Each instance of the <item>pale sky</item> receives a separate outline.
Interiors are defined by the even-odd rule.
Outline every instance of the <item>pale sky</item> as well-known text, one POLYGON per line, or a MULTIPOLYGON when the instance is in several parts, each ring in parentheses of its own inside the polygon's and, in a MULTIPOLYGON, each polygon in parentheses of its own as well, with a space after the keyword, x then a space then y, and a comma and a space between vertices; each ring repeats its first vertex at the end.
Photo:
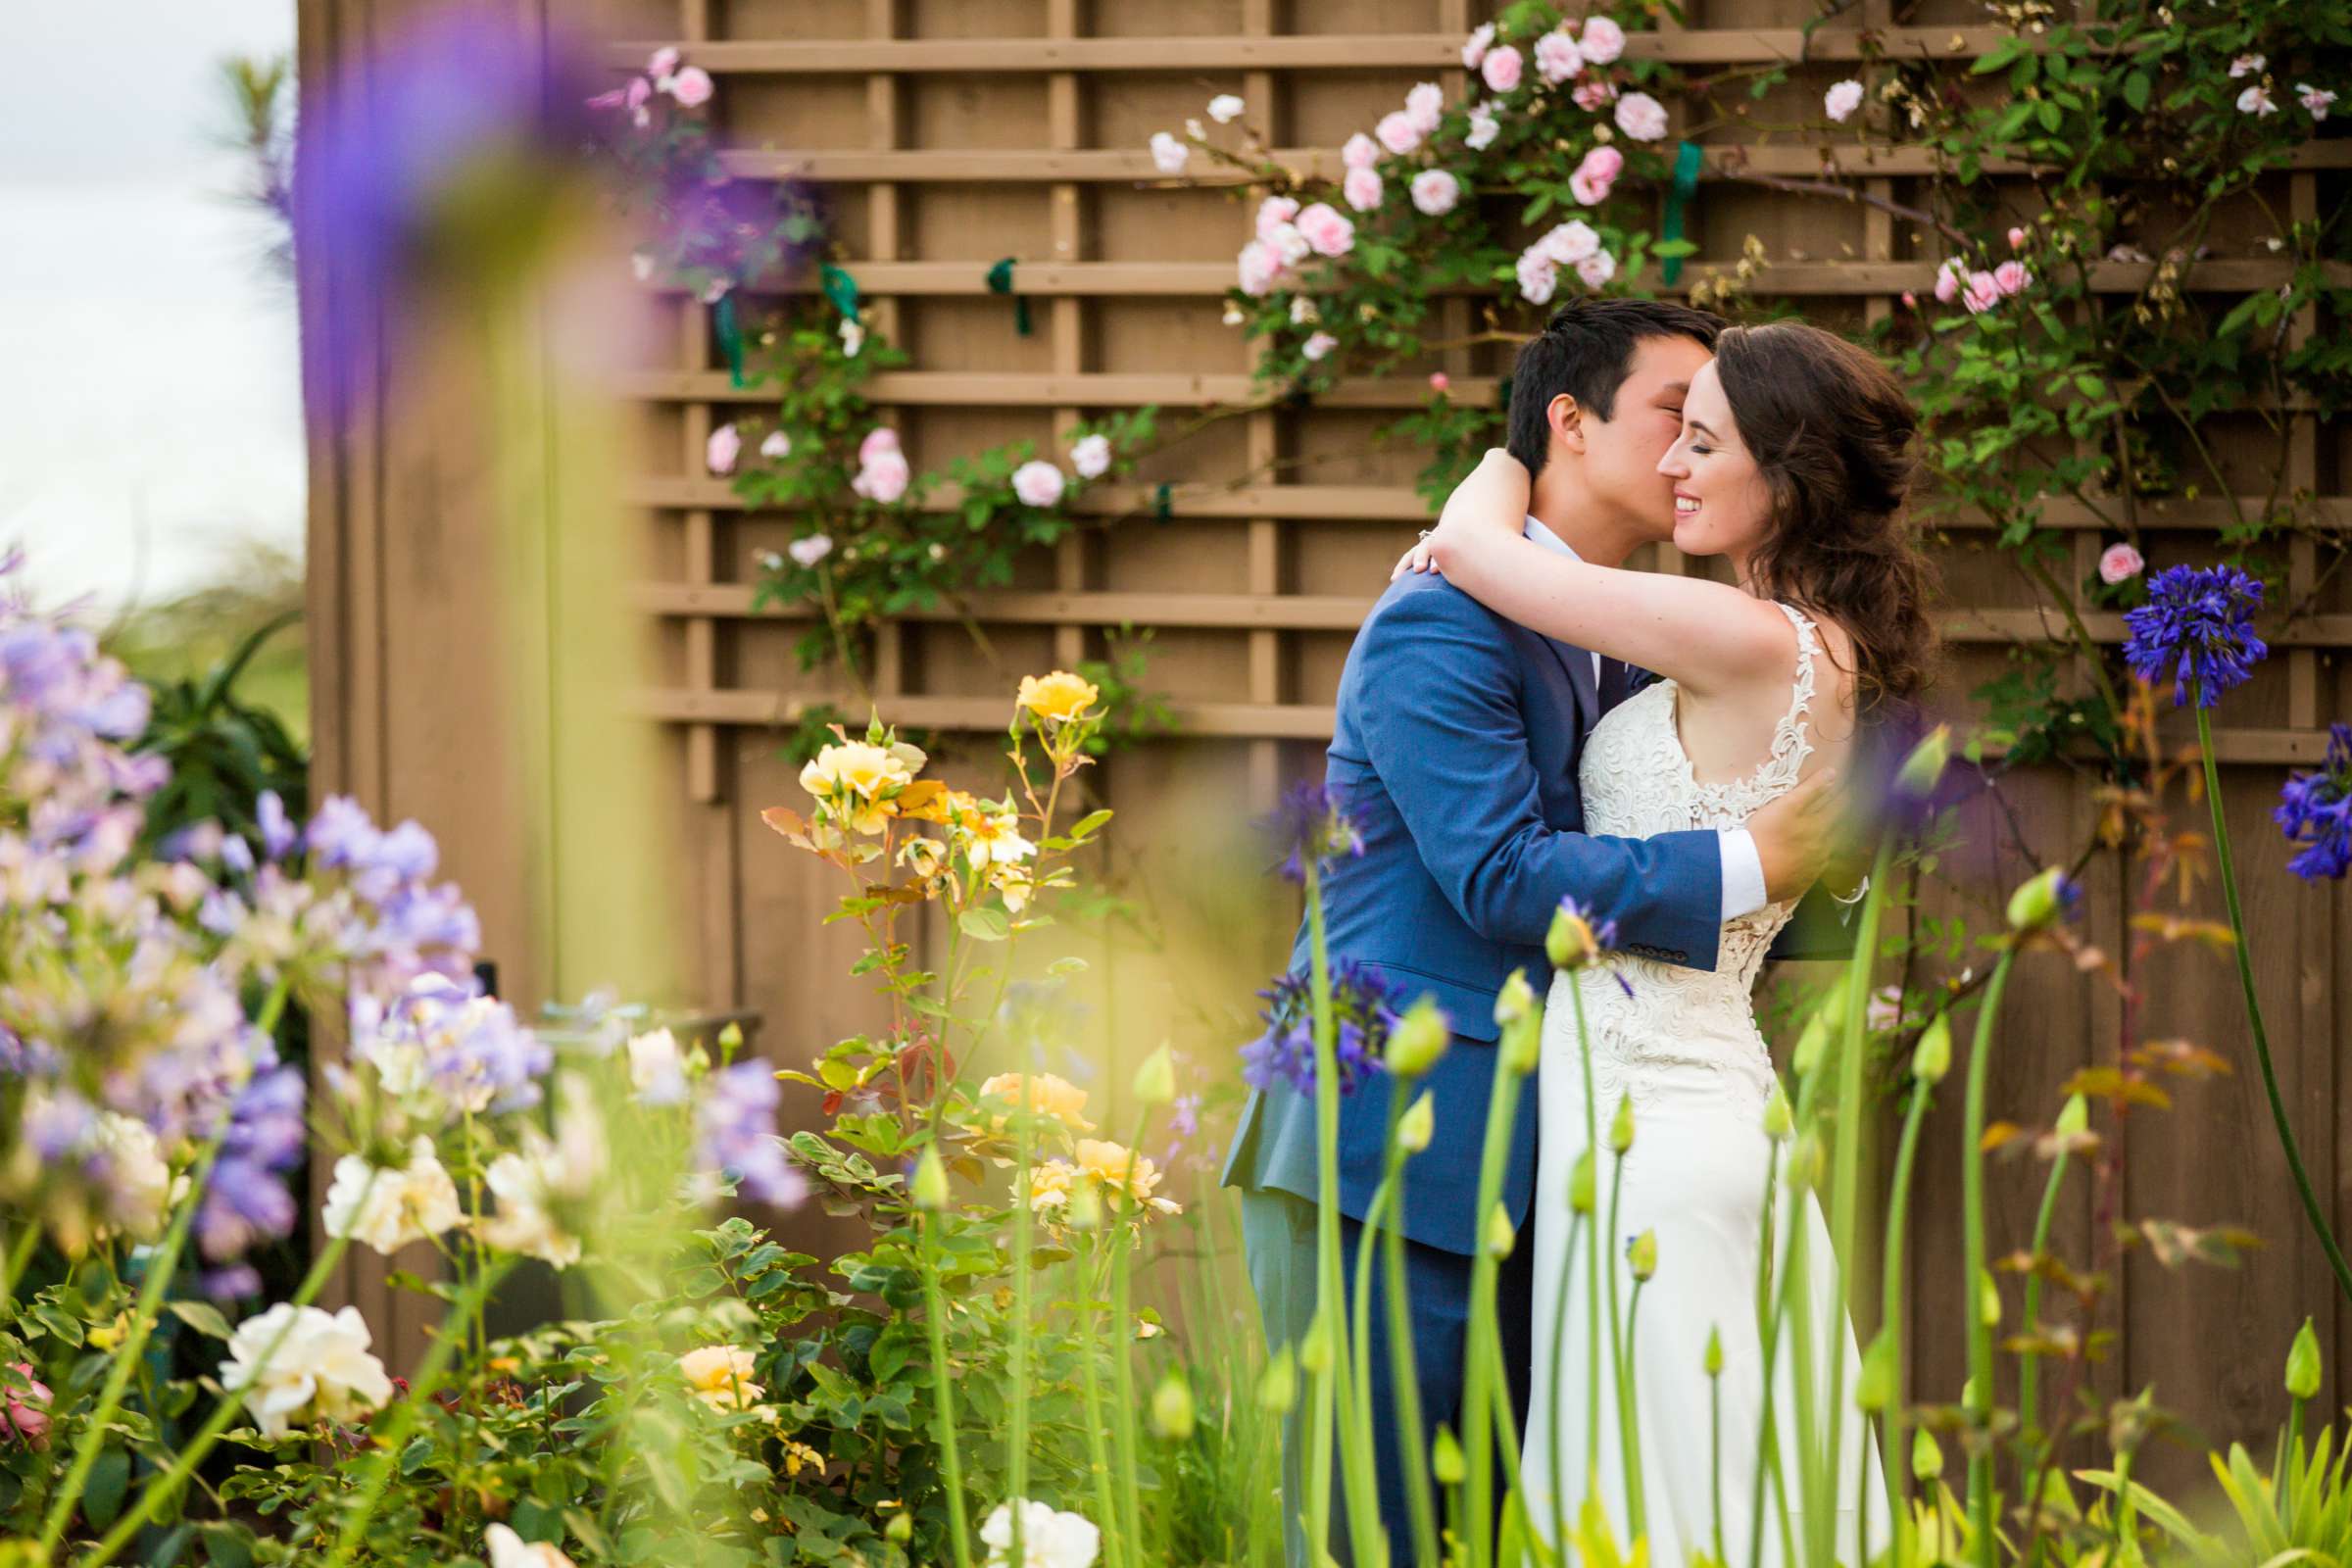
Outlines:
POLYGON ((108 607, 205 581, 225 541, 256 535, 300 547, 305 475, 293 293, 262 262, 269 231, 223 194, 238 187, 242 165, 216 142, 230 122, 217 65, 224 55, 291 52, 294 26, 292 0, 120 0, 102 5, 0 5, 0 58, 78 67, 16 71, 0 113, 0 541, 24 544, 37 599, 50 606, 86 593, 108 607))

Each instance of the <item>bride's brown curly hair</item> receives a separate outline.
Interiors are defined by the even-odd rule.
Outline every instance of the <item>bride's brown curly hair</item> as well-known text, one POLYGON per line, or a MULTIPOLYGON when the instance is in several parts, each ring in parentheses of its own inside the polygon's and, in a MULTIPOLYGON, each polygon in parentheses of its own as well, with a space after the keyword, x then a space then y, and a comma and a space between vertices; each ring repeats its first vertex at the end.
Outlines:
POLYGON ((1714 347, 1715 367, 1740 435, 1768 488, 1769 514, 1764 541, 1749 557, 1751 584, 1759 594, 1805 608, 1844 627, 1854 648, 1857 718, 1904 726, 1917 716, 1919 695, 1929 680, 1936 640, 1927 610, 1934 583, 1932 567, 1916 546, 1905 507, 1915 475, 1916 414, 1900 383, 1876 357, 1830 331, 1785 321, 1724 329, 1714 347))

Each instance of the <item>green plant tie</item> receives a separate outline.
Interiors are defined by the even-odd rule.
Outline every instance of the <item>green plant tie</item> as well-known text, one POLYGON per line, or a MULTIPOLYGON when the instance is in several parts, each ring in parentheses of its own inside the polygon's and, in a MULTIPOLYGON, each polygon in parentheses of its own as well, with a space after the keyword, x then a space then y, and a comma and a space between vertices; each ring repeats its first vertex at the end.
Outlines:
POLYGON ((1172 492, 1172 482, 1162 481, 1156 488, 1154 495, 1154 515, 1158 522, 1165 523, 1172 519, 1171 498, 1172 492))
POLYGON ((717 301, 714 316, 714 325, 721 348, 727 360, 733 385, 740 388, 745 385, 743 338, 735 292, 731 289, 717 301))
POLYGON ((823 291, 844 317, 856 321, 859 315, 859 291, 855 279, 846 270, 831 264, 824 264, 820 270, 820 282, 823 291))
MULTIPOLYGON (((1662 222, 1661 239, 1670 242, 1683 240, 1685 232, 1685 216, 1688 205, 1694 200, 1703 155, 1700 145, 1684 140, 1678 147, 1672 182, 1662 222)), ((1681 255, 1669 255, 1662 260, 1661 277, 1664 283, 1672 286, 1679 278, 1684 259, 1681 255)))
POLYGON ((1022 336, 1032 335, 1033 327, 1027 300, 1013 290, 1013 271, 1016 258, 1006 257, 992 265, 985 277, 991 292, 1011 297, 1015 307, 1016 332, 1022 336))

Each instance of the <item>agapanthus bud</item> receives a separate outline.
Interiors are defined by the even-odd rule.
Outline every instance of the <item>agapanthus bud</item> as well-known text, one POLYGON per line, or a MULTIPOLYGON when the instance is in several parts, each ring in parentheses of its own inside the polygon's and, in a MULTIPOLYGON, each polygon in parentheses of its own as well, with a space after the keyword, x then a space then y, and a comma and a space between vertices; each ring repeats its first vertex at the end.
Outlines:
POLYGON ((1503 1027, 1497 1049, 1498 1063, 1505 1071, 1522 1076, 1535 1071, 1541 1062, 1542 1033, 1542 1014, 1540 1009, 1503 1027))
POLYGON ((1494 1018, 1498 1025, 1505 1027, 1526 1016, 1536 1004, 1537 999, 1523 969, 1514 969, 1500 988, 1494 1004, 1494 1018))
POLYGON ((1988 1270, 1980 1270, 1978 1279, 1979 1312, 1982 1323, 1987 1326, 1997 1326, 2001 1317, 2001 1303, 1996 1282, 1988 1270))
POLYGON ((2055 1122, 2054 1129, 2059 1134, 2071 1138, 2080 1136, 2087 1130, 2087 1103, 2084 1095, 2078 1093, 2069 1097, 2055 1122))
POLYGON ((1292 1348, 1286 1346, 1273 1356, 1259 1380, 1257 1397, 1260 1408, 1277 1416, 1287 1414, 1295 1402, 1297 1376, 1296 1358, 1292 1348))
POLYGON ((1133 1083, 1134 1098, 1139 1105, 1150 1107, 1166 1103, 1174 1100, 1176 1092, 1174 1064, 1169 1048, 1164 1044, 1145 1060, 1137 1070, 1133 1083))
POLYGON ((1490 1214, 1484 1240, 1488 1252, 1497 1258, 1507 1258, 1515 1248, 1516 1232, 1503 1205, 1498 1201, 1490 1214))
POLYGON ((1924 800, 1932 796, 1949 760, 1951 748, 1951 732, 1949 724, 1938 724, 1908 755, 1895 776, 1895 788, 1898 793, 1915 800, 1924 800))
POLYGON ((1582 968, 1599 957, 1603 945, 1590 918, 1573 900, 1563 900, 1552 920, 1545 940, 1546 956, 1555 969, 1572 970, 1582 968))
POLYGON ((1588 1149, 1579 1155, 1573 1167, 1569 1185, 1569 1194, 1572 1212, 1590 1216, 1594 1212, 1596 1182, 1595 1168, 1596 1164, 1592 1151, 1588 1149))
POLYGON ((1430 1071, 1446 1051, 1450 1034, 1448 1021, 1432 998, 1424 995, 1407 1009, 1389 1038, 1383 1057, 1390 1071, 1405 1079, 1415 1079, 1430 1071))
POLYGON ((1400 1117, 1396 1132, 1396 1141, 1398 1149, 1408 1154, 1417 1153, 1427 1149, 1434 1134, 1434 1106, 1432 1094, 1425 1090, 1400 1117))
POLYGON ((1091 1231, 1101 1228, 1104 1218, 1104 1205, 1097 1184, 1091 1181, 1079 1181, 1071 1185, 1066 1211, 1067 1223, 1071 1228, 1082 1231, 1091 1231))
POLYGON ((902 1544, 910 1540, 912 1531, 911 1515, 902 1509, 893 1513, 884 1530, 886 1539, 902 1544))
POLYGON ((2292 1343, 2285 1368, 2284 1384, 2289 1395, 2296 1399, 2307 1399, 2318 1394, 2322 1379, 2321 1353, 2311 1318, 2307 1317, 2292 1343))
POLYGON ((1432 1456, 1432 1474, 1437 1483, 1444 1486, 1462 1485, 1466 1472, 1465 1456, 1447 1425, 1441 1423, 1433 1444, 1432 1456))
POLYGON ((1635 1120, 1630 1096, 1621 1096, 1619 1103, 1610 1123, 1608 1137, 1610 1150, 1619 1156, 1629 1152, 1635 1141, 1635 1120))
POLYGON ((1777 1142, 1786 1141, 1793 1131, 1792 1112, 1785 1093, 1776 1082, 1768 1098, 1763 1120, 1763 1129, 1767 1137, 1777 1142))
POLYGON ((946 1169, 938 1154, 936 1147, 927 1145, 919 1157, 910 1185, 910 1197, 916 1207, 933 1211, 944 1209, 949 1202, 950 1193, 946 1169))
POLYGON ((1921 1428, 1915 1433, 1911 1462, 1914 1477, 1923 1482, 1941 1476, 1943 1469, 1943 1457, 1939 1445, 1928 1430, 1921 1428))
POLYGON ((1922 1082, 1932 1085, 1940 1082, 1950 1068, 1952 1045, 1948 1014, 1938 1011, 1924 1031, 1911 1059, 1912 1075, 1922 1082))
POLYGON ((1630 1239, 1627 1248, 1628 1266, 1633 1279, 1638 1282, 1645 1282, 1654 1276, 1658 1263, 1658 1244, 1654 1229, 1647 1229, 1630 1239))
POLYGON ((1152 1396, 1150 1409, 1152 1425, 1156 1436, 1173 1443, 1188 1442, 1193 1434, 1195 1422, 1195 1402, 1188 1384, 1180 1372, 1172 1366, 1164 1375, 1152 1396))
POLYGON ((1310 1375, 1318 1376, 1328 1372, 1332 1366, 1334 1353, 1328 1311, 1318 1311, 1301 1341, 1298 1359, 1299 1368, 1310 1375))
POLYGON ((1725 1365, 1725 1356, 1719 1327, 1711 1326, 1710 1333, 1704 1354, 1704 1370, 1711 1379, 1721 1376, 1725 1365))
POLYGON ((2019 887, 2013 894, 2007 906, 2006 916, 2010 927, 2022 933, 2039 929, 2070 914, 2079 897, 2079 889, 2060 867, 2049 867, 2019 887))
POLYGON ((1883 1328, 1864 1352, 1855 1391, 1856 1405, 1865 1412, 1875 1413, 1886 1409, 1894 1397, 1896 1374, 1893 1336, 1889 1329, 1883 1328))

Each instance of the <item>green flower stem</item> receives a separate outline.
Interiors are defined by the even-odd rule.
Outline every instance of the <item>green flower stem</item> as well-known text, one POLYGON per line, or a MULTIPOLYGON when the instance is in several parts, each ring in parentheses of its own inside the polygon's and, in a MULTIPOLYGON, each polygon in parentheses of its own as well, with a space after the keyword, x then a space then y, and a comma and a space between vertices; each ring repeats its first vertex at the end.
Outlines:
POLYGON ((2248 1020, 2273 1119, 2308 1221, 2347 1300, 2352 1300, 2352 1267, 2348 1267, 2314 1190, 2289 1120, 2278 1083, 2255 984, 2211 734, 2209 710, 2200 703, 2196 710, 2197 731, 2220 876, 2233 938, 2233 951, 2248 1020))
POLYGON ((31 1254, 37 1246, 42 1233, 41 1225, 34 1219, 28 1218, 11 1242, 4 1264, 5 1272, 0 1274, 0 1312, 14 1306, 16 1288, 29 1262, 31 1254))
MULTIPOLYGON (((1490 1345, 1498 1345, 1496 1293, 1499 1260, 1490 1241, 1489 1224, 1498 1205, 1522 1076, 1503 1062, 1513 1050, 1506 1039, 1497 1041, 1474 1212, 1474 1251, 1466 1329, 1463 1432, 1467 1518, 1459 1517, 1472 1568, 1486 1568, 1494 1561, 1493 1409, 1497 1390, 1490 1345)), ((1504 1032, 1541 1027, 1541 1005, 1503 1027, 1504 1032)))
POLYGON ((1421 1438, 1424 1416, 1419 1396, 1408 1290, 1400 1175, 1404 1154, 1391 1139, 1391 1181, 1396 1183, 1396 1214, 1383 1232, 1384 1258, 1383 1279, 1401 1462, 1406 1481, 1408 1507, 1414 1532, 1415 1564, 1437 1564, 1440 1560, 1438 1523, 1426 1444, 1421 1438))
MULTIPOLYGON (((2070 1164, 2070 1154, 2062 1149, 2054 1158, 2038 1209, 2032 1244, 2032 1255, 2037 1259, 2045 1252, 2062 1186, 2070 1164)), ((2029 1348, 2022 1356, 2019 1372, 2019 1413, 2023 1432, 2030 1437, 2038 1432, 2038 1352, 2029 1348)), ((2022 1331, 2030 1338, 2035 1333, 2043 1285, 2043 1275, 2036 1269, 2027 1274, 2022 1305, 2022 1331)), ((2039 1459, 2027 1472, 2038 1483, 2032 1498, 2038 1501, 2039 1459)), ((2045 1440, 2038 1446, 2045 1449, 2050 1446, 2045 1440)))
MULTIPOLYGON (((1593 1251, 1587 1269, 1587 1353, 1586 1472, 1588 1496, 1597 1490, 1599 1400, 1600 1270, 1606 1258, 1606 1247, 1596 1235, 1592 1240, 1593 1251)), ((1580 981, 1569 987, 1578 1026, 1580 1066, 1583 1082, 1587 1156, 1592 1161, 1596 1181, 1599 1147, 1590 1033, 1580 981)))
MULTIPOLYGON (((1093 1284, 1083 1268, 1077 1274, 1084 1298, 1078 1304, 1081 1363, 1086 1423, 1097 1518, 1107 1526, 1118 1520, 1107 1436, 1107 1422, 1102 1407, 1093 1284)), ((1129 1546, 1123 1531, 1105 1528, 1102 1533, 1105 1568, 1126 1568, 1129 1546)))
POLYGON ((1621 1313, 1621 1296, 1618 1278, 1619 1220, 1624 1155, 1614 1153, 1606 1234, 1596 1239, 1592 1262, 1607 1274, 1607 1306, 1613 1389, 1618 1419, 1618 1435, 1625 1486, 1629 1539, 1638 1539, 1645 1534, 1645 1513, 1632 1394, 1626 1375, 1626 1342, 1621 1313))
POLYGON ((84 1491, 134 1370, 140 1361, 158 1311, 185 1245, 193 1218, 228 1126, 225 1121, 203 1148, 189 1173, 191 1198, 182 1202, 163 1240, 148 1260, 146 1273, 122 1341, 117 1348, 105 1382, 42 1525, 38 1553, 45 1559, 53 1554, 84 1491))
POLYGON ((1723 1531, 1720 1372, 1711 1368, 1709 1372, 1710 1401, 1710 1487, 1712 1529, 1712 1562, 1722 1568, 1728 1568, 1729 1559, 1725 1547, 1723 1531))
POLYGON ((1138 1402, 1132 1355, 1131 1260, 1133 1226, 1118 1220, 1112 1232, 1112 1323, 1114 1327, 1113 1370, 1122 1526, 1127 1535, 1130 1561, 1143 1561, 1142 1513, 1138 1478, 1140 1446, 1136 1421, 1138 1402))
POLYGON ((1887 1435, 1884 1479, 1897 1548, 1908 1526, 1906 1507, 1908 1465, 1901 1331, 1904 1289, 1903 1263, 1911 1183, 1932 1086, 1924 1080, 1915 1080, 1897 1149, 1888 1200, 1883 1264, 1882 1331, 1890 1337, 1895 1378, 1884 1421, 1887 1435))
POLYGON ((1837 1419, 1835 1407, 1825 1410, 1819 1402, 1810 1255, 1811 1240, 1806 1213, 1793 1189, 1788 1218, 1788 1247, 1780 1286, 1780 1322, 1789 1337, 1794 1407, 1789 1446, 1794 1455, 1804 1538, 1801 1544, 1805 1563, 1830 1562, 1833 1556, 1834 1504, 1828 1497, 1821 1467, 1825 1455, 1824 1421, 1837 1419))
MULTIPOLYGON (((215 1446, 243 1404, 242 1394, 234 1390, 225 1392, 205 1423, 179 1449, 171 1467, 144 1485, 138 1494, 97 1545, 77 1560, 77 1568, 100 1568, 164 1505, 215 1446)), ((298 1308, 312 1303, 349 1246, 348 1238, 336 1237, 330 1239, 288 1301, 298 1308)), ((254 1375, 267 1367, 294 1327, 291 1317, 264 1346, 254 1375)), ((363 1212, 380 1172, 371 1166, 354 1208, 363 1212)))
MULTIPOLYGON (((1566 1359, 1566 1347, 1555 1338, 1549 1366, 1546 1397, 1547 1429, 1551 1435, 1549 1488, 1555 1549, 1565 1554, 1570 1538, 1569 1521, 1561 1464, 1560 1421, 1563 1367, 1566 1359)), ((1587 1226, 1588 1215, 1574 1212, 1562 1267, 1555 1289, 1551 1320, 1555 1326, 1565 1323, 1570 1290, 1580 1244, 1587 1226)), ((1592 1481, 1588 1469, 1588 1490, 1592 1481)))
MULTIPOLYGON (((1504 1507, 1506 1532, 1515 1531, 1519 1541, 1535 1550, 1541 1565, 1546 1556, 1526 1511, 1524 1483, 1520 1465, 1521 1443, 1510 1400, 1506 1397, 1494 1400, 1496 1446, 1501 1453, 1505 1486, 1504 1507)), ((1488 1336, 1489 1369, 1494 1387, 1508 1388, 1508 1371, 1504 1364, 1498 1334, 1488 1336)), ((1503 1552, 1498 1560, 1508 1568, 1516 1568, 1521 1558, 1516 1550, 1503 1552)))
POLYGON ((342 1526, 326 1568, 344 1568, 368 1541, 368 1526, 399 1467, 400 1452, 420 1409, 436 1391, 451 1360, 466 1345, 462 1324, 463 1312, 486 1300, 514 1264, 507 1257, 489 1266, 468 1286, 460 1307, 461 1333, 437 1335, 421 1363, 407 1395, 393 1406, 382 1428, 373 1433, 374 1451, 368 1455, 368 1473, 361 1483, 350 1514, 342 1526))
POLYGON ((1384 1150, 1384 1174, 1359 1227, 1351 1317, 1350 1349, 1354 1359, 1351 1388, 1367 1418, 1359 1425, 1369 1426, 1372 1380, 1370 1317, 1375 1248, 1385 1230, 1398 1230, 1401 1220, 1390 1212, 1398 1196, 1402 1158, 1396 1147, 1396 1130, 1411 1084, 1399 1075, 1393 1075, 1384 1150))
POLYGON ((1343 1283, 1340 1276, 1339 1191, 1337 1152, 1339 1099, 1327 934, 1321 903, 1319 866, 1311 855, 1304 857, 1304 901, 1310 931, 1310 1005, 1315 1067, 1318 1196, 1316 1250, 1317 1322, 1325 1337, 1323 1370, 1314 1374, 1305 1481, 1309 1562, 1320 1563, 1330 1554, 1330 1514, 1337 1388, 1348 1353, 1343 1343, 1343 1283))
POLYGON ((1642 1452, 1636 1352, 1640 1301, 1647 1281, 1636 1279, 1632 1284, 1627 1309, 1624 1345, 1616 1375, 1625 1412, 1624 1445, 1632 1462, 1629 1468, 1629 1506, 1635 1520, 1634 1535, 1639 1539, 1645 1531, 1644 1494, 1639 1478, 1642 1452))
POLYGON ((1969 1412, 1979 1431, 1970 1446, 1968 1485, 1972 1558, 1982 1568, 1992 1568, 1994 1557, 1992 1460, 1988 1445, 1993 1399, 1992 1326, 1984 1320, 1982 1288, 1985 1273, 1985 1225, 1982 1146, 1993 1031, 2017 950, 2014 944, 2003 951, 1980 1006, 1969 1066, 1962 1136, 1963 1265, 1970 1380, 1969 1412))
POLYGON ((939 1276, 937 1228, 942 1217, 934 1211, 921 1215, 922 1276, 933 1377, 935 1440, 939 1446, 950 1513, 952 1541, 956 1568, 970 1568, 971 1557, 956 1422, 947 1337, 947 1306, 939 1276))
MULTIPOLYGON (((1016 1139, 1016 1169, 1021 1173, 1012 1213, 1012 1247, 1014 1254, 1014 1299, 1011 1341, 1011 1387, 1006 1474, 1006 1500, 1022 1499, 1027 1496, 1031 1288, 1031 1211, 1026 1189, 1034 1155, 1032 1063, 1028 1033, 1023 1031, 1016 1139)), ((1017 1502, 1009 1511, 1011 1537, 1007 1555, 1012 1562, 1026 1562, 1023 1510, 1017 1502)))
MULTIPOLYGON (((1777 1465, 1774 1370, 1777 1356, 1775 1274, 1778 1180, 1780 1168, 1779 1144, 1768 1137, 1768 1143, 1757 1270, 1755 1313, 1760 1343, 1764 1394, 1758 1438, 1759 1461, 1751 1480, 1751 1508, 1750 1568, 1760 1568, 1764 1542, 1767 1471, 1777 1465)), ((1793 1561, 1793 1551, 1785 1546, 1784 1561, 1793 1561)), ((1788 1523, 1783 1509, 1783 1534, 1786 1539, 1788 1523)))

